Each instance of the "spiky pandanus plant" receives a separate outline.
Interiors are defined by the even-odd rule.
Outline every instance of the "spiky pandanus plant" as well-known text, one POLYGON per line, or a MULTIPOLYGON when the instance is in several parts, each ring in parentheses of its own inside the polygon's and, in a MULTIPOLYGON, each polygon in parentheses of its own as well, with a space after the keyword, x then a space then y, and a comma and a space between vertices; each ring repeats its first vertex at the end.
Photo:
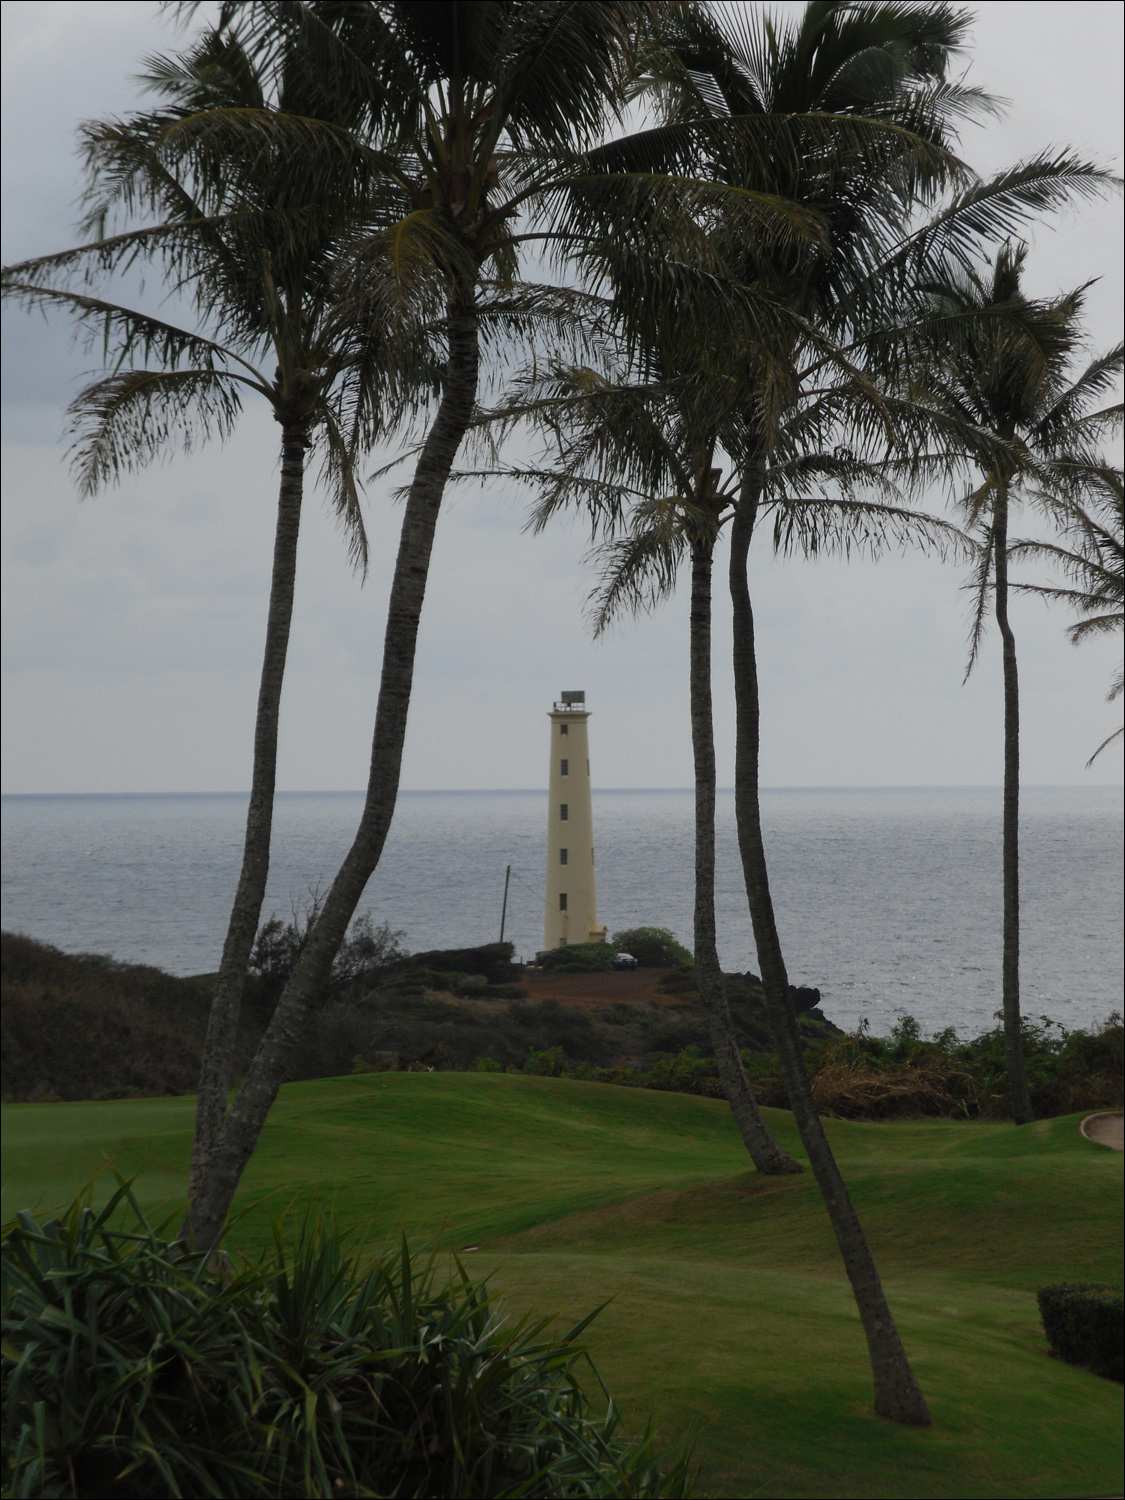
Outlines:
POLYGON ((949 451, 949 468, 969 468, 975 481, 960 503, 979 540, 969 672, 977 660, 991 605, 1001 639, 1003 672, 1002 955, 1002 1004, 1010 1107, 1017 1124, 1034 1120, 1023 1053, 1020 994, 1019 802, 1020 789, 1019 688, 1016 643, 1009 612, 1009 531, 1013 509, 1024 499, 1059 514, 1100 484, 1107 472, 1101 444, 1120 419, 1120 404, 1096 408, 1119 380, 1122 367, 1121 345, 1075 372, 1083 340, 1081 319, 1085 287, 1054 299, 1030 299, 1022 289, 1026 247, 1004 245, 991 263, 964 271, 926 290, 927 315, 914 346, 914 386, 917 394, 963 426, 966 440, 949 451))
POLYGON ((206 1158, 221 1131, 244 984, 268 878, 281 698, 293 608, 300 524, 309 454, 317 454, 354 563, 364 570, 368 556, 355 470, 365 451, 435 385, 434 338, 423 296, 372 305, 363 323, 341 309, 340 284, 353 263, 356 242, 402 215, 402 193, 354 136, 362 114, 344 94, 333 94, 311 59, 291 44, 265 59, 253 57, 235 34, 209 28, 180 55, 149 59, 146 81, 163 102, 142 113, 87 125, 82 130, 88 176, 86 242, 67 252, 5 269, 3 293, 31 307, 71 314, 109 369, 80 393, 69 408, 79 490, 89 495, 178 445, 187 450, 205 439, 229 437, 246 400, 264 400, 280 427, 281 473, 242 862, 213 995, 199 1094, 195 1164, 206 1158), (143 267, 155 267, 194 320, 178 325, 93 292, 143 267))
MULTIPOLYGON (((1066 582, 1043 585, 1020 582, 1009 585, 1015 590, 1067 605, 1081 616, 1066 632, 1074 646, 1104 634, 1119 633, 1125 626, 1125 487, 1121 472, 1108 466, 1084 476, 1081 496, 1046 497, 1049 514, 1057 529, 1057 540, 1023 539, 1011 544, 1009 558, 1031 558, 1048 564, 1062 574, 1066 582)), ((1125 667, 1119 667, 1105 700, 1112 703, 1125 692, 1125 667)), ((1118 728, 1100 743, 1086 763, 1087 770, 1105 748, 1125 734, 1125 728, 1118 728)))

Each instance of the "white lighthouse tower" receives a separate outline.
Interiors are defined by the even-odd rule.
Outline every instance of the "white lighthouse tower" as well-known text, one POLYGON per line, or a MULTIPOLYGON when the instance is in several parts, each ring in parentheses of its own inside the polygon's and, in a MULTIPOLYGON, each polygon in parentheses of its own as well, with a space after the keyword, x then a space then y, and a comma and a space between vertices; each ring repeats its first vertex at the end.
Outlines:
POLYGON ((549 950, 570 943, 602 942, 606 937, 606 928, 597 921, 589 750, 584 691, 563 691, 550 712, 550 756, 546 901, 544 947, 549 950))

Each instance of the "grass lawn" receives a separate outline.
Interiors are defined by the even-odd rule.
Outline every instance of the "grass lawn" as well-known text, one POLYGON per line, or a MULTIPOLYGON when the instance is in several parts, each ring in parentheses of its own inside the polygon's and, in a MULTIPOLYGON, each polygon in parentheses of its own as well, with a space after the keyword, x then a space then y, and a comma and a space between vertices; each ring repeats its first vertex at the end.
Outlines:
MULTIPOLYGON (((249 1247, 262 1238, 268 1217, 319 1194, 375 1247, 407 1230, 412 1242, 471 1247, 466 1264, 506 1290, 511 1305, 576 1316, 609 1299, 592 1330, 600 1368, 627 1411, 639 1419, 654 1409, 668 1438, 695 1426, 703 1494, 770 1496, 1085 1496, 1121 1493, 1121 1387, 1047 1358, 1033 1291, 1053 1279, 1121 1281, 1122 1156, 1083 1140, 1072 1117, 1025 1127, 976 1123, 829 1124, 829 1132, 876 1254, 893 1309, 937 1421, 929 1432, 900 1429, 873 1416, 865 1342, 812 1177, 770 1181, 751 1172, 725 1104, 693 1097, 513 1075, 436 1073, 367 1075, 286 1086, 244 1181, 234 1240, 249 1247)), ((60 1206, 107 1160, 137 1178, 140 1197, 155 1208, 183 1195, 193 1099, 5 1106, 2 1211, 60 1206)), ((766 1111, 787 1148, 800 1154, 790 1116, 766 1111)))

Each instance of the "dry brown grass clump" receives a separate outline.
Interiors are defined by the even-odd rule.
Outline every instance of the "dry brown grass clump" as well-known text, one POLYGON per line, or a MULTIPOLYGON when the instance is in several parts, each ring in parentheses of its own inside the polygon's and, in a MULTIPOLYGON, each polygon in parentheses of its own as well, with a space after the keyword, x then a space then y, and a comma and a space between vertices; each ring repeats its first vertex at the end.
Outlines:
POLYGON ((860 1058, 846 1055, 846 1049, 840 1047, 839 1055, 825 1062, 813 1078, 813 1093, 817 1106, 823 1114, 834 1118, 872 1120, 955 1116, 963 1112, 958 1100, 951 1091, 949 1075, 942 1070, 908 1065, 875 1070, 865 1065, 860 1058))

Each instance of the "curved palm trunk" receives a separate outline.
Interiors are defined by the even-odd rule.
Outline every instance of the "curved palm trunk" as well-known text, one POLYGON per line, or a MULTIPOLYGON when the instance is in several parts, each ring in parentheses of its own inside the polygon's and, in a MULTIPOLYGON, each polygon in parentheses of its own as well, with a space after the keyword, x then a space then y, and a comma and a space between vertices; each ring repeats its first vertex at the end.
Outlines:
POLYGON ((690 622, 690 698, 695 780, 695 871, 694 950, 698 992, 703 1003, 721 1084, 746 1147, 759 1173, 773 1175, 802 1173, 804 1167, 781 1148, 762 1118, 742 1062, 724 990, 717 950, 714 893, 716 768, 711 689, 711 640, 713 540, 693 544, 690 622))
POLYGON ((1004 748, 1002 838, 1003 921, 1002 1002, 1007 1076, 1011 1111, 1016 1124, 1030 1123, 1035 1119, 1028 1087, 1023 1046, 1020 1006, 1019 817, 1020 772, 1019 767, 1019 691, 1015 642, 1008 616, 1007 534, 1008 518, 1007 484, 1000 484, 994 514, 995 613, 1002 640, 1004 703, 1004 748))
POLYGON ((753 615, 747 574, 748 554, 761 488, 761 473, 749 473, 731 529, 730 588, 733 606, 736 713, 736 810, 739 844, 767 1008, 784 1079, 803 1144, 825 1202, 866 1335, 874 1379, 876 1410, 880 1415, 906 1424, 929 1425, 933 1419, 912 1371, 885 1297, 870 1249, 826 1137, 805 1067, 769 887, 761 828, 758 779, 759 737, 759 704, 753 615))
POLYGON ((195 1124, 189 1192, 194 1197, 216 1149, 226 1113, 231 1061, 249 960, 258 927, 268 877, 275 787, 279 712, 292 616, 307 437, 305 422, 283 423, 281 475, 269 606, 255 729, 250 799, 247 816, 242 865, 215 986, 204 1045, 195 1124))
POLYGON ((358 830, 232 1106, 205 1172, 201 1172, 189 1210, 188 1232, 197 1245, 212 1246, 219 1238, 237 1186, 282 1082, 292 1046, 303 1031, 365 887, 379 861, 396 804, 420 616, 424 600, 435 528, 448 476, 474 409, 479 365, 478 322, 471 291, 449 306, 449 353, 442 398, 422 449, 406 504, 389 601, 381 678, 366 798, 358 830))

